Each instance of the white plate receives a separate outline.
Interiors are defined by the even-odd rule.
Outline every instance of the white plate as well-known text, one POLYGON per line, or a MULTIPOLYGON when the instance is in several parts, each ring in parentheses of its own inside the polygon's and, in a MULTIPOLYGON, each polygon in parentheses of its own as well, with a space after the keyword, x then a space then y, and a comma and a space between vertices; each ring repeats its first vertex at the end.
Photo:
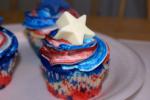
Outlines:
POLYGON ((111 59, 110 70, 109 75, 105 82, 103 86, 103 88, 102 92, 101 97, 96 98, 96 99, 101 100, 124 100, 128 98, 138 91, 143 85, 145 78, 145 66, 142 60, 139 55, 135 52, 133 51, 129 48, 115 40, 109 37, 103 35, 99 35, 105 40, 107 40, 110 45, 111 53, 111 59))
MULTIPOLYGON (((126 99, 132 95, 142 86, 144 79, 144 69, 145 67, 140 58, 140 57, 131 50, 118 42, 106 36, 101 35, 101 37, 106 39, 110 45, 111 49, 111 58, 110 71, 109 75, 104 83, 102 93, 101 91, 101 96, 96 98, 96 99, 101 100, 122 100, 126 99)), ((0 100, 50 100, 55 100, 57 99, 52 96, 51 96, 47 90, 46 85, 43 78, 41 74, 40 67, 39 69, 40 62, 30 47, 27 41, 24 37, 22 32, 18 32, 17 35, 20 45, 19 52, 20 50, 21 61, 19 65, 14 74, 13 80, 10 85, 5 88, 5 89, 0 91, 0 100)), ((19 29, 22 27, 18 28, 19 29)))

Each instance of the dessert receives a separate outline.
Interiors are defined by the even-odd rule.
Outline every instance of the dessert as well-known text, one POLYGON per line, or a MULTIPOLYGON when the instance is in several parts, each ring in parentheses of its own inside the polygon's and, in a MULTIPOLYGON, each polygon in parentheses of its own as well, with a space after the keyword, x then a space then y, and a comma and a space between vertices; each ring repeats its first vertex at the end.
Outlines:
POLYGON ((56 23, 56 21, 65 10, 66 12, 66 10, 70 12, 75 16, 78 16, 77 12, 69 6, 69 4, 63 0, 41 0, 41 1, 38 8, 34 10, 25 12, 25 18, 24 23, 23 23, 26 28, 25 32, 30 43, 37 55, 39 50, 39 49, 42 45, 42 44, 41 40, 45 38, 45 35, 49 34, 49 33, 57 28, 56 23))
POLYGON ((16 59, 18 52, 17 53, 18 49, 17 51, 18 47, 18 42, 16 38, 13 33, 2 27, 0 27, 0 89, 4 88, 5 86, 9 84, 12 79, 12 75, 15 67, 16 59))
POLYGON ((85 15, 78 18, 73 17, 69 12, 64 12, 61 17, 57 20, 56 24, 58 25, 58 29, 57 29, 53 31, 48 35, 46 37, 43 41, 43 45, 41 49, 40 50, 40 57, 42 64, 42 69, 47 85, 49 92, 54 96, 62 99, 69 100, 87 100, 98 95, 100 93, 103 82, 108 72, 108 68, 110 56, 110 53, 108 45, 102 40, 97 36, 96 37, 95 33, 86 26, 86 17, 85 15))

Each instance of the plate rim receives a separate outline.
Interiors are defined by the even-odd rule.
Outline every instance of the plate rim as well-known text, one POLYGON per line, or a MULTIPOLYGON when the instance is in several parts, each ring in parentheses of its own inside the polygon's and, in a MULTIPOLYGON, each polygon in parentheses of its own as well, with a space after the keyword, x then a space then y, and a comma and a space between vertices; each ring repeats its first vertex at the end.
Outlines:
MULTIPOLYGON (((146 67, 144 62, 142 58, 137 52, 138 51, 136 51, 132 48, 116 39, 113 38, 106 35, 102 33, 98 33, 98 36, 106 37, 107 39, 102 39, 104 38, 101 39, 108 41, 106 40, 109 39, 109 41, 112 41, 118 44, 119 45, 120 45, 127 49, 131 52, 132 52, 132 54, 136 56, 136 58, 141 62, 139 63, 143 66, 138 66, 138 72, 135 74, 139 76, 142 75, 141 77, 143 78, 137 78, 140 79, 138 83, 136 88, 133 88, 135 89, 129 92, 131 93, 127 93, 127 89, 124 93, 124 89, 123 91, 120 91, 119 95, 120 95, 118 99, 118 96, 115 95, 111 96, 111 99, 110 97, 106 98, 102 96, 99 96, 93 99, 96 100, 94 99, 98 100, 96 99, 100 100, 98 99, 103 100, 124 100, 128 99, 137 93, 138 90, 138 93, 143 86, 145 81, 145 79, 146 73, 142 73, 145 72, 146 72, 146 67), (126 96, 122 96, 125 92, 126 94, 126 96)), ((131 87, 134 85, 130 83, 130 87, 131 87)), ((135 83, 134 81, 136 80, 132 81, 135 83)), ((105 82, 104 83, 105 85, 105 82)))

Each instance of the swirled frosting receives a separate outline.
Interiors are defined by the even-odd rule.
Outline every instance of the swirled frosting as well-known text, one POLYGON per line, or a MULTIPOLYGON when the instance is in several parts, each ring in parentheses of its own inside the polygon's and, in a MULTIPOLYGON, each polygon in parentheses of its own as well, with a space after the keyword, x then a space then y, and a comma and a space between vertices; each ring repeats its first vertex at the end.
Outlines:
POLYGON ((18 43, 17 38, 14 36, 15 35, 6 29, 2 27, 0 27, 0 70, 2 66, 3 67, 8 65, 7 64, 11 63, 9 62, 12 57, 13 55, 14 57, 14 55, 17 51, 18 47, 18 43))
POLYGON ((24 24, 27 28, 32 29, 40 29, 48 27, 55 25, 56 19, 57 19, 59 15, 51 15, 50 11, 48 10, 50 9, 44 8, 42 9, 41 9, 30 11, 25 12, 25 17, 24 24))
POLYGON ((62 69, 66 70, 77 69, 81 71, 91 71, 95 69, 104 62, 105 59, 108 53, 108 48, 107 46, 99 37, 95 36, 92 38, 88 38, 84 39, 83 45, 73 45, 67 41, 62 39, 56 39, 52 38, 55 36, 53 33, 46 37, 46 38, 43 42, 44 46, 42 47, 40 53, 41 51, 41 56, 48 60, 51 67, 58 65, 62 67, 62 69))
MULTIPOLYGON (((56 21, 65 10, 63 9, 61 9, 59 13, 53 15, 48 8, 41 8, 43 9, 39 9, 25 12, 25 19, 23 23, 26 28, 31 29, 40 29, 50 27, 56 27, 56 21)), ((67 10, 73 15, 77 17, 78 17, 78 13, 73 9, 71 9, 71 8, 67 10)))

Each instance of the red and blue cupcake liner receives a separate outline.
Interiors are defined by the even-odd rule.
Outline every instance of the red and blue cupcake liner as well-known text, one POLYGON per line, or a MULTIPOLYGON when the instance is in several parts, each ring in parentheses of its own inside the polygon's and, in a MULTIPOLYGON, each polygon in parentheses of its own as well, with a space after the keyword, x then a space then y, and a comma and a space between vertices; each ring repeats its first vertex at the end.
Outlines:
MULTIPOLYGON (((108 67, 108 63, 104 64, 102 64, 95 69, 95 70, 88 72, 83 72, 76 69, 77 70, 73 70, 65 71, 58 66, 57 67, 59 68, 52 68, 49 72, 43 65, 42 69, 47 85, 48 91, 54 96, 58 98, 61 98, 65 100, 83 100, 84 97, 84 100, 88 100, 90 98, 94 97, 98 95, 100 95, 101 90, 103 82, 108 73, 108 68, 106 68, 106 66, 108 67)), ((41 61, 44 62, 46 64, 48 63, 44 58, 42 59, 46 61, 41 61)))

